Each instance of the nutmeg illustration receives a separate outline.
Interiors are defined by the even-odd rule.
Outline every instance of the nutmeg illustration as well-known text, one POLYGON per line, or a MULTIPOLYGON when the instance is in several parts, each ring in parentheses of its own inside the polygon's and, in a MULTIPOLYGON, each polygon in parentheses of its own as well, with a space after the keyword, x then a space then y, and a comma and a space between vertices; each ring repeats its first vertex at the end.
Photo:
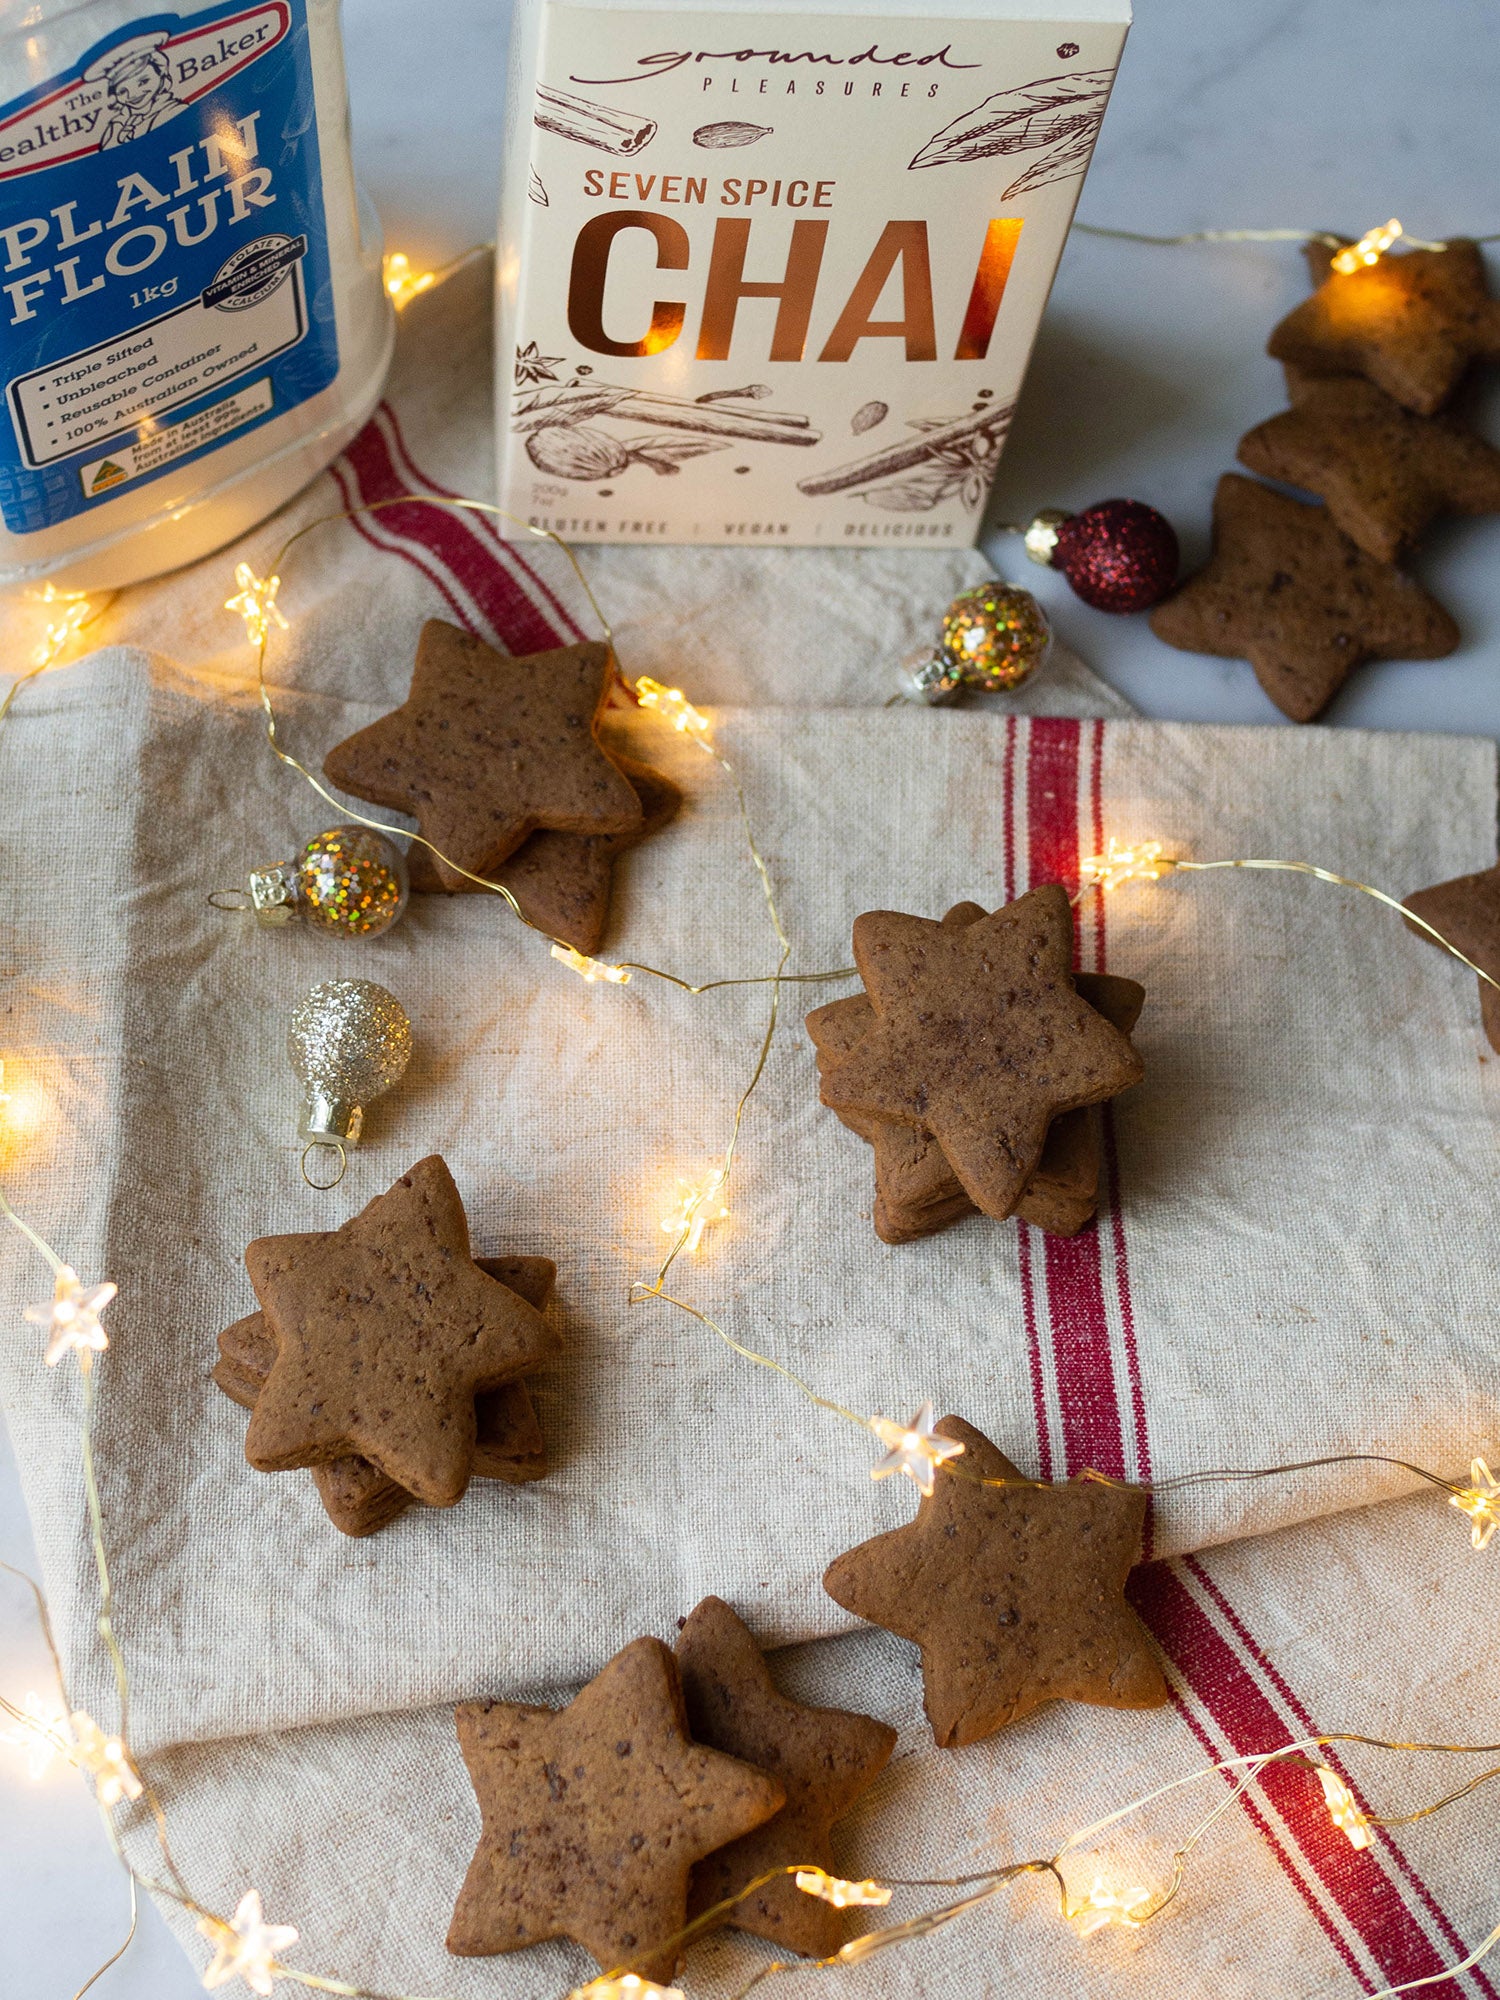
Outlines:
POLYGON ((630 454, 616 439, 601 431, 580 425, 550 425, 531 432, 524 442, 527 455, 538 469, 561 478, 592 481, 616 477, 625 471, 631 462, 630 454))

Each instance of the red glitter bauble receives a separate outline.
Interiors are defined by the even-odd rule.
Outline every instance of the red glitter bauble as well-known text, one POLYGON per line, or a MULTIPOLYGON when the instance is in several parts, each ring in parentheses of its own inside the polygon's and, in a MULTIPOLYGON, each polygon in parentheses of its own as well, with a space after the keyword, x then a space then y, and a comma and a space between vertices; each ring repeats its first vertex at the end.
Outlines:
POLYGON ((1110 613, 1132 613, 1154 606, 1168 593, 1176 579, 1179 563, 1178 541, 1172 525, 1152 507, 1130 499, 1110 499, 1069 517, 1057 529, 1051 565, 1062 571, 1075 593, 1086 603, 1110 613))

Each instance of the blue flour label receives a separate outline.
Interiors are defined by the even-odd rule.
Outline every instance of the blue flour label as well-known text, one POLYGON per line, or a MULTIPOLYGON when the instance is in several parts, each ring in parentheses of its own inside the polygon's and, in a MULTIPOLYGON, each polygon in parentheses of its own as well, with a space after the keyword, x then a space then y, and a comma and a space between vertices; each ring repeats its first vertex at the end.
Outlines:
POLYGON ((265 4, 139 19, 95 45, 74 69, 0 108, 0 374, 6 397, 0 428, 0 514, 13 534, 45 529, 189 462, 308 400, 335 380, 338 358, 305 0, 265 0, 265 4))

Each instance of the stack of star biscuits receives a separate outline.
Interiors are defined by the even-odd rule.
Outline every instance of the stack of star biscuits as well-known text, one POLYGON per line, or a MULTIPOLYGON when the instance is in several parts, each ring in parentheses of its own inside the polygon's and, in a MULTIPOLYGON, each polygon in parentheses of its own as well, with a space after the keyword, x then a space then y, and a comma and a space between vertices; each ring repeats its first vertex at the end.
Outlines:
POLYGON ((599 742, 601 718, 616 680, 610 648, 601 642, 581 643, 512 659, 449 623, 432 619, 422 629, 407 701, 332 749, 323 764, 332 783, 362 800, 414 815, 422 836, 446 859, 415 843, 409 858, 410 887, 417 892, 486 893, 485 883, 498 880, 514 897, 528 922, 586 955, 599 949, 608 925, 616 858, 665 826, 679 810, 683 794, 667 776, 599 742))
POLYGON ((1073 1235, 1093 1217, 1099 1200, 1103 1147, 1094 1107, 1140 1080, 1142 1065, 1128 1038, 1144 1002, 1138 983, 1109 975, 1072 973, 1072 908, 1062 887, 1046 884, 989 917, 976 903, 959 903, 939 922, 887 912, 867 913, 854 923, 854 952, 867 992, 814 1009, 805 1022, 817 1052, 822 1101, 872 1146, 875 1159, 874 1229, 889 1244, 929 1235, 979 1211, 1001 1220, 1015 1213, 1051 1234, 1073 1235))
POLYGON ((250 1464, 265 1473, 309 1468, 328 1516, 345 1535, 366 1536, 386 1526, 414 1503, 446 1508, 460 1500, 472 1476, 521 1483, 545 1476, 548 1460, 526 1377, 555 1357, 559 1340, 544 1318, 557 1268, 547 1257, 473 1258, 462 1202, 445 1162, 431 1155, 338 1230, 258 1239, 247 1247, 246 1263, 261 1309, 224 1329, 213 1378, 225 1395, 252 1413, 245 1449, 250 1464))

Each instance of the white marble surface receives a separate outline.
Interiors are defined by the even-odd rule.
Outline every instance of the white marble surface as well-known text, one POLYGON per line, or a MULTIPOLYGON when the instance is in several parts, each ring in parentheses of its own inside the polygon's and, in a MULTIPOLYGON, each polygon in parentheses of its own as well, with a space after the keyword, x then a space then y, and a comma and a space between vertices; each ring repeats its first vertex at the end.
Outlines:
MULTIPOLYGON (((1500 229, 1500 157, 1494 145, 1492 100, 1500 17, 1484 0, 1373 0, 1138 0, 1138 17, 1081 210, 1085 220, 1164 233, 1230 224, 1364 227, 1394 212, 1423 236, 1500 229)), ((1177 522, 1190 560, 1205 548, 1209 496, 1243 429, 1281 406, 1278 372, 1262 353, 1266 329, 1306 288, 1292 247, 1157 250, 1074 237, 1066 255, 1002 474, 996 516, 1127 493, 1161 506, 1177 522)), ((506 25, 505 0, 346 0, 355 133, 363 175, 384 216, 390 243, 432 263, 493 233, 506 25)), ((0 1992, 9 2000, 67 2000, 124 1935, 128 1898, 83 1788, 65 1771, 29 1784, 20 1752, 0 1743, 0 1992)), ((1449 662, 1364 668, 1335 707, 1332 721, 1500 734, 1500 522, 1471 522, 1435 533, 1417 568, 1462 624, 1464 647, 1449 662)), ((1059 579, 1020 563, 1015 545, 996 544, 1002 563, 1049 599, 1071 644, 1150 715, 1258 723, 1273 718, 1246 667, 1169 652, 1139 620, 1110 620, 1075 603, 1059 579)), ((94 1989, 105 2000, 184 2000, 202 1988, 149 1908, 130 1952, 94 1989)), ((47 1686, 44 1658, 22 1586, 0 1574, 0 1689, 13 1697, 47 1686)), ((0 1559, 30 1567, 30 1534, 0 1429, 0 1559)), ((1500 393, 1490 393, 1487 428, 1500 436, 1500 393)))

